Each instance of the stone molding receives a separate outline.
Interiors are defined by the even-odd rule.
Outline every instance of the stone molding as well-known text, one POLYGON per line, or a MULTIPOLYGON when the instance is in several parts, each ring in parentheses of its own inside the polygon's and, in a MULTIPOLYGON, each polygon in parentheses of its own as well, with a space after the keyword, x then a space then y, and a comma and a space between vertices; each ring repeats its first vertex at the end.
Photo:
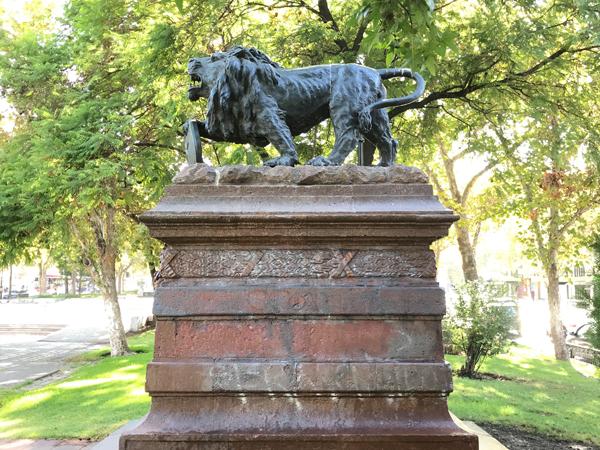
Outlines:
POLYGON ((397 394, 406 393, 442 392, 447 393, 452 390, 451 372, 447 363, 359 363, 261 362, 172 362, 162 361, 149 363, 147 388, 152 396, 173 393, 198 395, 221 392, 239 393, 262 392, 314 393, 326 393, 363 392, 372 393, 385 392, 397 394))
MULTIPOLYGON (((341 283, 331 286, 332 280, 326 279, 315 280, 310 285, 302 285, 299 280, 278 280, 278 283, 268 284, 271 280, 225 279, 204 280, 200 282, 187 283, 179 279, 163 283, 156 290, 153 313, 157 316, 170 318, 196 316, 206 320, 216 316, 234 316, 313 317, 324 316, 331 319, 336 318, 369 316, 373 318, 427 316, 437 319, 445 313, 444 292, 437 286, 380 285, 361 285, 360 281, 351 282, 341 279, 341 283)), ((388 279, 382 281, 387 284, 393 281, 388 279)))

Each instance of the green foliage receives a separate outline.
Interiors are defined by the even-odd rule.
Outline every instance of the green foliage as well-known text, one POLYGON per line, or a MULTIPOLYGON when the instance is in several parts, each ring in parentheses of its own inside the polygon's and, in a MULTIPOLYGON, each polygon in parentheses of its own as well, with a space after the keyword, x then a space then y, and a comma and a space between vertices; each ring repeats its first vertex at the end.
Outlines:
MULTIPOLYGON (((153 98, 160 86, 151 75, 143 71, 136 61, 157 60, 156 52, 141 49, 147 39, 131 40, 137 35, 148 36, 158 52, 173 43, 174 37, 165 26, 156 31, 151 7, 140 4, 131 10, 124 1, 73 1, 67 5, 64 20, 66 27, 58 30, 48 20, 43 7, 38 20, 37 11, 28 21, 15 25, 12 32, 3 36, 2 47, 7 49, 0 56, 0 85, 19 115, 13 136, 0 149, 0 217, 0 238, 5 249, 0 256, 0 264, 12 262, 38 241, 48 248, 62 247, 61 254, 69 253, 65 246, 85 243, 84 248, 93 249, 94 232, 90 227, 95 218, 101 220, 116 212, 116 233, 121 236, 133 225, 130 220, 157 200, 174 172, 178 160, 176 147, 177 135, 170 131, 165 138, 164 123, 172 127, 173 117, 165 118, 165 111, 155 106, 161 100, 153 98)), ((93 260, 99 257, 92 252, 87 258, 93 260)))
POLYGON ((492 157, 498 160, 498 169, 493 180, 496 192, 508 201, 496 204, 504 216, 517 216, 525 221, 520 237, 525 244, 530 257, 546 270, 559 253, 563 260, 577 256, 577 250, 581 247, 580 243, 587 239, 594 215, 600 204, 600 175, 595 159, 599 156, 597 144, 589 139, 595 134, 588 122, 576 119, 564 120, 554 108, 544 110, 546 116, 523 118, 523 125, 508 120, 502 126, 492 125, 493 131, 498 143, 492 157))
POLYGON ((509 336, 513 319, 513 312, 497 303, 501 295, 497 287, 487 283, 479 282, 468 282, 456 289, 457 299, 453 306, 453 311, 445 321, 446 334, 450 339, 452 348, 456 349, 465 355, 465 361, 458 372, 460 376, 475 377, 481 365, 486 358, 505 352, 510 344, 509 336))
POLYGON ((439 28, 433 0, 408 1, 390 2, 378 0, 367 2, 357 13, 357 20, 370 20, 371 24, 362 45, 368 54, 382 53, 386 66, 400 65, 413 68, 420 71, 427 77, 437 75, 439 57, 444 57, 450 48, 456 48, 454 42, 457 34, 449 29, 443 30, 439 28))

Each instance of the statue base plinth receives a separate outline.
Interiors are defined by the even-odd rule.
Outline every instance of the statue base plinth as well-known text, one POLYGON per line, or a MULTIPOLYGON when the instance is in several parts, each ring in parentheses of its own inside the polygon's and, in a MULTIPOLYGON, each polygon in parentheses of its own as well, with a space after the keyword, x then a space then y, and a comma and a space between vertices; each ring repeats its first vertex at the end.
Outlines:
POLYGON ((148 367, 146 388, 152 397, 151 411, 140 427, 121 437, 120 450, 323 449, 477 449, 477 438, 454 425, 447 408, 447 395, 452 391, 451 372, 443 357, 440 320, 445 312, 444 295, 435 280, 435 259, 429 244, 444 235, 457 217, 438 202, 421 172, 400 166, 390 168, 340 167, 257 168, 237 166, 215 169, 199 164, 180 173, 157 207, 142 216, 153 236, 168 244, 162 256, 154 307, 157 322, 154 360, 148 367))

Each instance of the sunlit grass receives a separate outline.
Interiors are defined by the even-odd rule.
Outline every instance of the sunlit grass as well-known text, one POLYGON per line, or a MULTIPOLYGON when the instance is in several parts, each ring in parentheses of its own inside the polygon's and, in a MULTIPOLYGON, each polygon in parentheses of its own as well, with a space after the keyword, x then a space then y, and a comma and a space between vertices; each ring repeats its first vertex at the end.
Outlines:
POLYGON ((61 380, 39 389, 28 391, 20 389, 0 390, 0 439, 29 438, 102 438, 129 420, 144 415, 149 408, 149 398, 144 389, 146 364, 151 360, 154 337, 153 331, 130 339, 130 345, 135 351, 142 352, 130 356, 113 358, 106 357, 106 349, 87 353, 80 361, 94 363, 81 367, 65 380, 61 380))
MULTIPOLYGON (((450 409, 460 418, 481 423, 495 423, 521 427, 528 430, 570 440, 580 440, 600 444, 600 379, 584 376, 568 362, 557 361, 550 357, 532 354, 527 348, 518 346, 512 349, 510 353, 490 359, 483 364, 482 371, 504 376, 511 380, 476 380, 454 377, 455 390, 449 400, 450 409)), ((453 367, 458 368, 462 361, 461 357, 447 356, 453 367)))

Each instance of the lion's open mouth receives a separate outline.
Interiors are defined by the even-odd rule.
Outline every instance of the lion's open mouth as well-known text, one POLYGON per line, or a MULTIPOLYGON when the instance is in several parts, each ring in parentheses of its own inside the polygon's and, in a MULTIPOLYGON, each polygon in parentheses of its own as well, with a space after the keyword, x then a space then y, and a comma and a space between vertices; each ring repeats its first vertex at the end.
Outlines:
POLYGON ((188 89, 188 97, 190 101, 195 101, 202 97, 202 93, 205 87, 203 82, 199 76, 195 74, 190 74, 191 84, 188 89))

